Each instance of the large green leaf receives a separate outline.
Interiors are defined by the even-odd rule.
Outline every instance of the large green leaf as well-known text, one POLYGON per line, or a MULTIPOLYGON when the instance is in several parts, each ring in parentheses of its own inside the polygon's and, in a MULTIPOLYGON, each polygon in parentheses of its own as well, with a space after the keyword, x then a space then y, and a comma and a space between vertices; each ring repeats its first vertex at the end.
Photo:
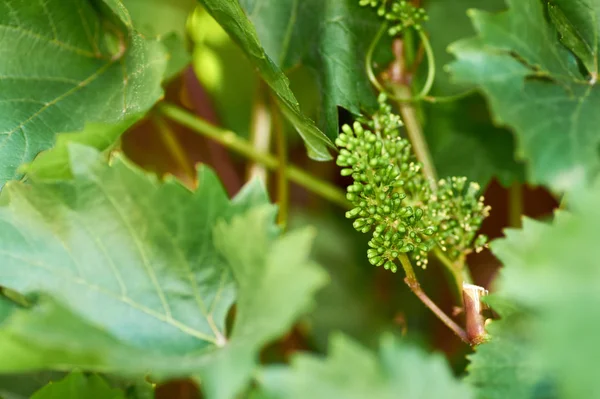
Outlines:
MULTIPOLYGON (((464 176, 485 186, 492 178, 497 178, 503 185, 510 185, 511 181, 523 179, 522 167, 514 160, 514 139, 508 131, 494 126, 481 98, 476 95, 446 103, 424 104, 424 122, 423 127, 436 168, 440 177, 464 176)), ((435 81, 431 94, 437 97, 456 95, 471 89, 472 85, 458 84, 450 79, 450 75, 442 67, 454 59, 446 48, 454 41, 472 36, 475 32, 468 19, 467 10, 472 7, 482 8, 488 11, 497 11, 504 8, 504 0, 491 0, 483 2, 479 0, 457 0, 450 2, 439 0, 430 0, 424 3, 429 19, 424 24, 434 53, 437 72, 435 81)), ((419 80, 422 85, 428 68, 424 60, 419 71, 419 80)))
MULTIPOLYGON (((487 96, 496 121, 514 128, 517 139, 517 155, 528 162, 528 178, 531 182, 546 184, 557 190, 566 190, 576 182, 595 174, 599 165, 598 148, 600 137, 597 133, 600 115, 596 110, 600 104, 600 92, 595 86, 597 73, 594 69, 582 74, 572 53, 561 43, 557 30, 545 18, 542 2, 535 0, 508 0, 509 10, 496 15, 474 10, 470 15, 479 37, 456 42, 450 49, 459 60, 451 64, 451 71, 458 82, 476 84, 487 96)), ((582 26, 586 41, 594 44, 594 58, 597 50, 597 26, 590 23, 598 19, 597 6, 586 0, 556 2, 558 7, 564 6, 564 12, 571 21, 584 22, 582 26)), ((563 35, 566 28, 561 28, 563 35)))
MULTIPOLYGON (((18 0, 0 2, 0 116, 0 187, 8 180, 21 176, 16 169, 23 163, 31 161, 36 154, 52 146, 57 133, 82 130, 86 122, 116 123, 131 115, 146 112, 162 95, 161 84, 166 64, 166 53, 163 45, 158 41, 145 38, 132 29, 131 25, 120 23, 110 16, 108 9, 102 14, 90 1, 76 0, 51 0, 40 2, 18 0)), ((118 16, 127 22, 127 10, 121 6, 118 16)))
POLYGON ((442 356, 438 355, 428 356, 421 350, 399 341, 390 335, 386 335, 381 341, 380 349, 377 355, 368 351, 341 335, 335 335, 330 341, 330 355, 325 359, 305 354, 295 355, 289 368, 273 367, 262 372, 258 378, 262 393, 262 397, 272 399, 302 399, 306 398, 319 399, 341 398, 350 399, 362 399, 366 398, 379 399, 393 398, 400 399, 419 399, 444 398, 468 399, 473 397, 469 388, 456 380, 442 356))
POLYGON ((476 390, 478 399, 550 399, 555 397, 554 386, 532 348, 533 338, 530 329, 532 316, 526 312, 505 301, 501 301, 493 296, 488 299, 496 312, 500 314, 501 318, 490 323, 486 328, 489 334, 493 337, 491 341, 478 346, 474 354, 469 357, 470 363, 467 369, 468 373, 465 381, 473 386, 476 390))
POLYGON ((125 395, 121 390, 110 387, 101 377, 94 375, 87 377, 80 373, 73 373, 68 376, 59 382, 51 383, 34 394, 30 399, 79 399, 83 398, 90 399, 126 399, 125 395))
POLYGON ((514 140, 509 131, 494 126, 491 121, 480 96, 472 96, 465 99, 450 103, 428 104, 424 106, 426 118, 424 125, 424 130, 436 168, 440 177, 463 176, 484 186, 488 184, 493 178, 497 178, 503 185, 508 186, 515 180, 519 181, 523 179, 523 169, 521 164, 516 162, 514 158, 514 140))
POLYGON ((65 179, 71 177, 71 172, 68 149, 71 143, 79 143, 103 151, 111 147, 127 129, 133 125, 143 115, 135 115, 120 122, 112 124, 107 124, 97 123, 87 124, 82 131, 69 133, 59 133, 56 138, 56 143, 54 147, 41 153, 29 164, 23 165, 20 170, 27 174, 29 178, 38 180, 45 179, 65 179))
MULTIPOLYGON (((597 386, 597 360, 600 356, 600 349, 596 342, 600 331, 600 322, 596 316, 600 303, 600 292, 597 287, 600 282, 600 272, 597 261, 600 251, 597 244, 600 222, 600 213, 598 206, 600 199, 600 187, 597 183, 592 189, 575 193, 570 197, 571 214, 557 214, 552 225, 525 219, 523 230, 507 230, 506 238, 492 243, 492 251, 504 264, 498 294, 513 303, 528 317, 528 324, 522 329, 528 333, 531 354, 529 358, 544 366, 544 370, 556 386, 560 398, 600 398, 597 386)), ((487 357, 487 363, 492 367, 503 362, 502 357, 496 359, 487 357)))
POLYGON ((296 67, 301 63, 315 71, 321 92, 321 110, 320 124, 331 139, 338 136, 338 105, 357 115, 366 109, 374 109, 376 105, 376 98, 365 71, 365 58, 368 47, 375 36, 382 22, 372 9, 360 7, 357 0, 294 0, 290 1, 268 0, 243 0, 239 2, 256 28, 258 36, 268 55, 272 59, 284 70, 296 67))
POLYGON ((199 174, 200 187, 192 193, 174 181, 161 184, 117 157, 109 168, 90 148, 70 147, 73 180, 61 182, 10 183, 3 192, 5 205, 0 208, 0 250, 3 260, 0 270, 0 283, 35 300, 33 308, 14 308, 0 323, 0 351, 7 356, 0 364, 0 371, 9 372, 32 369, 73 367, 137 375, 153 374, 157 379, 172 376, 198 376, 209 398, 229 398, 237 392, 252 372, 257 352, 265 343, 283 333, 310 301, 313 293, 324 281, 324 273, 308 260, 312 232, 304 230, 279 237, 274 222, 274 208, 266 204, 266 194, 259 184, 250 185, 230 202, 214 174, 203 167, 199 174), (236 317, 231 335, 225 329, 225 316, 234 299, 237 303, 236 317))
POLYGON ((247 55, 251 62, 255 65, 262 77, 276 95, 282 112, 293 125, 305 141, 309 155, 314 159, 321 160, 328 160, 332 158, 327 148, 333 147, 331 140, 307 117, 301 111, 298 102, 289 86, 289 82, 286 76, 267 54, 262 46, 254 27, 237 1, 229 0, 200 0, 208 12, 215 18, 247 55))

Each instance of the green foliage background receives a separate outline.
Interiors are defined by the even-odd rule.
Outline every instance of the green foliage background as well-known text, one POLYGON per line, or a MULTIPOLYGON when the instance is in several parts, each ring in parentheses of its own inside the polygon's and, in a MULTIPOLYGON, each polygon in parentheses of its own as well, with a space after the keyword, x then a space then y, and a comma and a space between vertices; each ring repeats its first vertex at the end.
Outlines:
MULTIPOLYGON (((430 67, 437 72, 430 100, 412 104, 440 178, 462 175, 486 188, 493 215, 482 229, 496 238, 510 222, 511 228, 490 244, 491 253, 467 257, 476 281, 493 291, 486 299, 494 311, 489 341, 474 348, 461 344, 406 288, 402 277, 367 264, 367 240, 344 222, 340 187, 348 184, 332 161, 340 125, 377 110, 377 96, 365 69, 365 57, 382 22, 375 9, 359 6, 359 0, 199 0, 0 0, 0 397, 4 399, 186 397, 164 389, 174 380, 207 398, 515 398, 600 398, 597 388, 599 273, 596 239, 600 230, 598 70, 600 4, 595 0, 419 1, 430 17, 422 26, 433 48, 436 60, 420 60, 421 44, 413 29, 403 35, 412 92, 418 92, 430 67), (171 120, 162 104, 181 107, 192 122, 171 120), (260 149, 262 118, 277 136, 260 149), (530 205, 540 198, 549 198, 549 206, 530 205), (275 171, 259 178, 261 165, 275 171), (517 198, 534 198, 523 208, 517 198), (317 199, 315 192, 338 205, 317 199)), ((433 259, 428 269, 415 272, 425 292, 449 314, 457 302, 442 264, 433 259)), ((394 58, 388 36, 374 50, 374 68, 381 73, 394 58)))

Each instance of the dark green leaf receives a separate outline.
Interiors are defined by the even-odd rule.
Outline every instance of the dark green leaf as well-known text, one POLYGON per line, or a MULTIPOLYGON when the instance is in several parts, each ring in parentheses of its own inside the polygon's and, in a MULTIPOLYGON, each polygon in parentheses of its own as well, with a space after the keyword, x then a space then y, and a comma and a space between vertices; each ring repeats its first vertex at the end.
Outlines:
POLYGON ((251 373, 258 350, 268 341, 283 333, 310 302, 313 292, 324 283, 324 273, 307 259, 312 235, 311 231, 293 232, 279 238, 275 228, 273 207, 266 205, 266 193, 257 183, 249 186, 230 202, 215 176, 204 167, 199 174, 200 187, 192 193, 173 180, 161 184, 117 157, 109 168, 92 149, 70 146, 72 180, 31 184, 15 183, 8 184, 2 194, 10 201, 0 209, 0 251, 4 259, 0 268, 0 285, 39 299, 31 309, 13 308, 0 324, 0 352, 7 355, 0 368, 4 372, 70 366, 133 375, 151 374, 157 378, 173 376, 198 376, 208 397, 229 398, 239 391, 251 373), (231 304, 237 297, 237 312, 232 333, 225 332, 225 316, 231 304))
MULTIPOLYGON (((482 99, 478 96, 471 96, 448 103, 424 104, 424 130, 439 177, 464 176, 485 186, 493 177, 498 178, 502 184, 509 185, 513 180, 523 180, 522 167, 514 160, 514 141, 510 133, 493 125, 482 99)), ((450 75, 442 67, 454 59, 447 49, 450 44, 456 40, 471 36, 475 33, 468 19, 467 10, 472 7, 479 7, 489 11, 497 11, 504 8, 504 0, 491 0, 483 2, 479 0, 456 0, 451 2, 440 0, 430 0, 424 4, 429 17, 425 27, 434 53, 437 71, 435 81, 431 94, 436 97, 442 97, 462 94, 472 88, 472 84, 458 84, 450 79, 450 75)), ((423 60, 419 70, 419 78, 423 82, 428 67, 423 60)))
POLYGON ((263 397, 271 399, 337 398, 358 399, 370 398, 375 399, 393 398, 419 399, 444 398, 468 399, 473 397, 469 388, 456 380, 441 355, 427 355, 421 350, 399 341, 390 335, 386 335, 381 341, 379 353, 375 355, 341 335, 335 335, 330 341, 330 355, 326 358, 320 358, 312 355, 302 354, 294 356, 290 368, 273 367, 262 372, 258 378, 263 397))
POLYGON ((440 177, 465 176, 472 181, 476 181, 484 187, 494 178, 498 179, 502 185, 508 186, 515 180, 519 181, 523 179, 523 166, 514 160, 514 140, 509 131, 493 126, 481 96, 472 96, 456 102, 425 105, 426 118, 424 129, 429 145, 432 156, 440 177))
MULTIPOLYGON (((561 42, 579 58, 590 73, 595 73, 597 76, 598 70, 596 52, 596 48, 590 47, 591 43, 587 43, 580 33, 577 27, 575 27, 563 12, 559 6, 548 3, 548 13, 555 27, 559 34, 561 42)), ((572 3, 578 3, 578 1, 572 1, 572 3)), ((584 4, 582 2, 578 4, 584 4)))
MULTIPOLYGON (((129 27, 116 25, 109 16, 100 13, 91 2, 78 0, 51 0, 40 2, 19 0, 0 3, 0 114, 4 116, 0 121, 0 187, 8 180, 20 177, 17 168, 22 164, 31 161, 39 152, 52 146, 58 133, 80 131, 85 123, 94 122, 110 124, 120 122, 129 116, 145 112, 162 96, 161 82, 166 67, 166 53, 162 44, 157 41, 145 38, 129 27)), ((119 3, 109 2, 122 20, 128 20, 127 10, 119 3)))
POLYGON ((288 79, 267 54, 261 44, 254 27, 247 17, 237 1, 202 0, 202 3, 210 14, 215 18, 247 55, 250 60, 257 68, 262 77, 276 95, 281 109, 285 116, 294 126, 305 141, 309 154, 313 159, 324 160, 332 159, 328 151, 328 147, 333 147, 331 140, 317 128, 315 124, 302 113, 295 97, 290 88, 288 79))
MULTIPOLYGON (((358 0, 297 0, 289 1, 267 0, 242 0, 240 3, 257 29, 257 34, 269 57, 274 60, 284 71, 302 64, 312 69, 316 74, 321 93, 321 116, 320 125, 331 139, 338 136, 338 105, 357 115, 366 109, 372 110, 376 108, 375 94, 365 72, 365 58, 367 50, 382 22, 372 9, 358 6, 358 0)), ((384 40, 382 47, 387 45, 384 40)))
MULTIPOLYGON (((517 156, 528 162, 528 180, 534 183, 542 183, 558 190, 568 189, 581 180, 595 174, 599 166, 598 149, 600 138, 596 133, 600 114, 594 111, 600 106, 600 92, 595 85, 595 77, 582 75, 573 56, 558 39, 558 34, 546 20, 541 2, 534 0, 508 0, 510 10, 494 15, 474 10, 470 15, 479 37, 458 42, 450 48, 459 60, 451 64, 451 71, 458 82, 476 84, 488 98, 495 120, 514 129, 517 137, 517 156)), ((572 22, 598 18, 592 7, 582 7, 587 2, 579 1, 570 2, 569 13, 562 9, 572 22)), ((588 42, 591 31, 586 29, 582 37, 588 42)))

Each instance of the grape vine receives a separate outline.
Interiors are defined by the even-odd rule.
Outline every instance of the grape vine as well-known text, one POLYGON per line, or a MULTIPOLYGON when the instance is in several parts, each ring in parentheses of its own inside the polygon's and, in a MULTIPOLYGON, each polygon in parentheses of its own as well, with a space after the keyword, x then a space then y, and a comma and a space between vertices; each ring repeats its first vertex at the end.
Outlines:
POLYGON ((336 163, 342 167, 341 175, 352 177, 353 181, 347 188, 347 198, 354 207, 346 213, 347 218, 355 219, 353 225, 356 230, 365 233, 373 231, 367 255, 371 264, 397 272, 396 261, 401 254, 408 254, 417 266, 426 267, 428 262, 428 253, 437 247, 453 261, 462 260, 473 250, 479 251, 487 244, 487 236, 476 234, 483 220, 489 215, 490 207, 486 206, 478 184, 463 177, 452 177, 439 180, 433 189, 423 172, 421 163, 416 159, 409 141, 400 136, 401 120, 394 112, 383 93, 379 97, 379 110, 370 118, 359 118, 352 126, 344 125, 336 143, 340 150, 336 163))

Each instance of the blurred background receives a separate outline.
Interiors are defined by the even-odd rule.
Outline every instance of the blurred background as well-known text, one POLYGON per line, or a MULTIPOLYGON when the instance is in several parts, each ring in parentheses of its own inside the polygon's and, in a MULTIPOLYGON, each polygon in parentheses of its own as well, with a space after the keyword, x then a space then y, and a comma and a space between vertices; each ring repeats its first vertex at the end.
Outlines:
MULTIPOLYGON (((381 332, 390 331, 404 335, 426 347, 445 352, 458 375, 464 371, 468 348, 426 308, 415 298, 404 284, 402 273, 394 274, 369 264, 366 257, 368 234, 356 233, 344 216, 345 210, 290 182, 287 229, 308 225, 315 226, 318 232, 313 256, 331 275, 331 283, 320 292, 312 310, 284 338, 268 347, 262 354, 265 361, 284 361, 295 351, 306 349, 325 353, 328 334, 340 330, 372 348, 381 332)), ((183 74, 169 82, 166 92, 166 100, 184 107, 201 118, 232 131, 251 142, 261 151, 278 153, 273 131, 284 136, 288 162, 344 190, 349 179, 340 177, 336 163, 311 161, 299 136, 276 112, 267 88, 242 53, 213 19, 199 7, 188 20, 187 29, 193 54, 192 61, 183 74)), ((486 203, 492 207, 491 215, 484 223, 481 231, 492 239, 501 236, 503 228, 519 225, 519 214, 544 219, 559 204, 546 190, 521 184, 523 169, 513 158, 514 148, 511 133, 495 126, 490 119, 484 99, 476 94, 454 103, 421 106, 420 111, 437 169, 447 175, 463 175, 480 182, 485 189, 486 203), (493 154, 483 150, 490 147, 496 148, 493 154)), ((195 169, 198 164, 207 164, 215 170, 229 194, 233 196, 251 178, 263 179, 274 202, 278 202, 282 192, 277 174, 232 153, 220 145, 157 115, 139 122, 122 137, 122 150, 138 165, 161 176, 175 175, 191 188, 197 185, 195 169)), ((441 1, 430 1, 428 7, 431 40, 440 66, 452 60, 445 50, 447 44, 460 37, 468 36, 470 27, 463 12, 474 2, 464 1, 453 16, 447 15, 449 8, 441 8, 441 1), (455 29, 448 29, 450 20, 455 29)), ((285 71, 304 112, 315 120, 321 119, 316 79, 309 70, 299 63, 285 71)), ((423 288, 444 311, 451 315, 455 301, 442 267, 432 258, 427 270, 417 270, 423 288)), ((488 250, 469 256, 468 261, 475 283, 493 290, 493 281, 499 265, 488 250)), ((157 398, 200 398, 199 393, 191 382, 175 381, 157 388, 157 398)), ((440 72, 433 91, 433 95, 450 95, 460 89, 452 85, 444 73, 440 72)), ((352 121, 352 115, 339 108, 340 124, 352 121)), ((414 80, 418 82, 421 72, 417 69, 414 80)))

